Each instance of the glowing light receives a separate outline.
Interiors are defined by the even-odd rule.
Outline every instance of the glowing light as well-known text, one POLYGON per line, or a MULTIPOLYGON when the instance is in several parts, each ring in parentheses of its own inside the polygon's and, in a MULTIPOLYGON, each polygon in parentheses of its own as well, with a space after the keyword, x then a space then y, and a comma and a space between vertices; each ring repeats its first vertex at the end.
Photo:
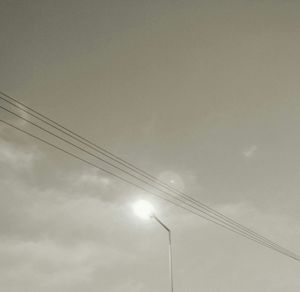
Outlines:
POLYGON ((147 220, 145 219, 150 219, 154 214, 154 207, 148 202, 144 200, 141 200, 137 202, 133 205, 133 210, 136 215, 141 218, 147 220))

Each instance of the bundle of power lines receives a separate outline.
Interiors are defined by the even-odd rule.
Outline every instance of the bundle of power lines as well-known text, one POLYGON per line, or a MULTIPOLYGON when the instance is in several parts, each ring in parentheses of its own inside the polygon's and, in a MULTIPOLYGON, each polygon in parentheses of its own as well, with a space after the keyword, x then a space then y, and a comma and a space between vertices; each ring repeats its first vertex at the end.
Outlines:
POLYGON ((1 122, 31 137, 69 155, 122 181, 157 197, 174 205, 216 224, 221 227, 238 234, 265 247, 269 248, 293 259, 299 261, 300 257, 296 254, 230 218, 183 192, 173 187, 158 179, 149 173, 127 161, 71 130, 67 128, 12 97, 0 91, 0 99, 2 102, 0 106, 1 111, 6 113, 31 125, 40 133, 38 134, 27 131, 23 127, 11 122, 11 119, 0 118, 1 122), (44 138, 42 134, 46 134, 65 144, 71 146, 74 151, 70 151, 59 143, 44 138), (86 155, 94 160, 86 158, 86 155))

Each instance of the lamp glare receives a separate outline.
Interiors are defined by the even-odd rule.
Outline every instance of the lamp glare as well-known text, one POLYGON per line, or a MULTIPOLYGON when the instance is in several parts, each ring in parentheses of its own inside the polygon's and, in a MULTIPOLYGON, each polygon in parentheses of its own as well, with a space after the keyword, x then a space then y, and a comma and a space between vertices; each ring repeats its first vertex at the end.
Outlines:
POLYGON ((136 215, 141 218, 145 220, 150 219, 154 214, 154 209, 152 205, 148 202, 144 200, 142 200, 137 202, 136 202, 133 207, 133 210, 136 215))

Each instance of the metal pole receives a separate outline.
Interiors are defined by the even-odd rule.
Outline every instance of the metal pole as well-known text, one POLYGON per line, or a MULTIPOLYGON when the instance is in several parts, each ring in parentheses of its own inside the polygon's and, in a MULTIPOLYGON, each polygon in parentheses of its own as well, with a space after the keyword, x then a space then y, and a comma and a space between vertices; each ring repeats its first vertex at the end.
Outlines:
POLYGON ((170 276, 171 292, 173 292, 173 285, 174 287, 173 282, 173 272, 172 255, 172 247, 171 236, 171 232, 169 229, 169 264, 170 276))
POLYGON ((175 291, 174 290, 173 277, 173 271, 172 254, 172 247, 171 234, 171 230, 159 219, 154 215, 152 217, 166 230, 168 231, 169 241, 169 270, 170 284, 171 292, 175 291))

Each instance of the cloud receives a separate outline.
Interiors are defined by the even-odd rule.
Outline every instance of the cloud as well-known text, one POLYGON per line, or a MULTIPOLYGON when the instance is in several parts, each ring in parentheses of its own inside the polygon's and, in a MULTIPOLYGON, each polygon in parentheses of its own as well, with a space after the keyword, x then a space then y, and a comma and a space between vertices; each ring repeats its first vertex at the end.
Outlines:
POLYGON ((255 154, 258 149, 258 146, 257 145, 253 145, 249 147, 244 150, 243 153, 244 157, 249 158, 250 158, 255 154))
POLYGON ((30 168, 32 167, 35 160, 39 157, 39 153, 36 148, 37 147, 32 148, 28 147, 19 147, 14 144, 8 142, 1 139, 0 140, 0 162, 6 164, 6 165, 15 169, 21 168, 22 169, 30 168))
MULTIPOLYGON (((0 218, 0 288, 4 291, 16 292, 23 291, 94 292, 98 291, 121 292, 142 292, 165 291, 168 287, 168 242, 166 232, 156 222, 139 220, 131 213, 130 204, 140 193, 93 169, 84 167, 64 174, 62 179, 54 178, 50 186, 42 187, 29 181, 24 172, 17 172, 15 167, 18 163, 30 165, 32 170, 39 170, 40 166, 34 163, 35 158, 30 159, 22 157, 32 148, 26 145, 18 146, 12 143, 5 142, 8 149, 19 157, 16 161, 8 155, 0 171, 8 173, 1 177, 0 218)), ((174 246, 174 269, 178 290, 194 291, 200 280, 204 287, 212 287, 212 291, 220 291, 223 284, 229 282, 226 292, 233 291, 234 276, 246 280, 249 274, 254 274, 258 258, 262 261, 262 269, 269 270, 277 259, 283 274, 287 266, 280 255, 276 256, 255 244, 237 236, 191 214, 160 201, 155 202, 158 216, 172 229, 174 246), (218 281, 211 282, 211 274, 218 276, 218 281)), ((246 202, 233 203, 227 202, 214 208, 256 230, 278 241, 286 240, 285 245, 296 250, 300 237, 298 221, 288 216, 263 212, 246 202)), ((45 176, 55 172, 59 169, 45 159, 42 164, 48 171, 45 176)), ((276 286, 272 291, 280 292, 284 285, 277 287, 271 273, 266 276, 271 283, 266 287, 276 286)), ((289 272, 285 286, 297 290, 298 283, 290 284, 294 275, 289 272)), ((258 291, 256 284, 250 284, 244 291, 258 291)), ((252 279, 253 283, 261 284, 261 280, 252 279)))
MULTIPOLYGON (((136 255, 142 252, 139 246, 141 242, 134 239, 133 231, 128 230, 128 222, 129 218, 118 202, 101 200, 101 196, 96 197, 89 194, 89 191, 93 191, 94 186, 86 187, 83 193, 80 185, 76 186, 71 190, 64 186, 44 190, 34 187, 19 175, 16 184, 10 177, 2 180, 1 185, 0 210, 0 283, 1 290, 14 292, 21 291, 82 291, 86 289, 90 291, 98 291, 106 281, 105 291, 121 291, 121 286, 132 290, 126 291, 140 291, 140 284, 121 273, 134 274, 133 266, 135 268, 136 255), (77 187, 77 195, 73 196, 73 191, 77 187), (114 279, 120 273, 118 280, 114 279), (114 272, 117 266, 118 273, 114 272)), ((142 240, 147 242, 146 237, 142 240)))
POLYGON ((111 178, 110 178, 99 173, 100 172, 96 169, 90 169, 90 170, 82 172, 83 173, 79 174, 76 180, 76 183, 79 185, 86 185, 94 187, 106 188, 110 186, 111 186, 112 182, 111 178))
POLYGON ((1 272, 0 279, 0 286, 10 291, 25 291, 36 290, 49 291, 63 287, 71 290, 75 288, 78 283, 85 283, 89 281, 94 267, 90 263, 99 249, 89 244, 83 244, 71 246, 64 246, 50 240, 46 239, 45 240, 31 241, 2 240, 0 243, 0 268, 1 272))

